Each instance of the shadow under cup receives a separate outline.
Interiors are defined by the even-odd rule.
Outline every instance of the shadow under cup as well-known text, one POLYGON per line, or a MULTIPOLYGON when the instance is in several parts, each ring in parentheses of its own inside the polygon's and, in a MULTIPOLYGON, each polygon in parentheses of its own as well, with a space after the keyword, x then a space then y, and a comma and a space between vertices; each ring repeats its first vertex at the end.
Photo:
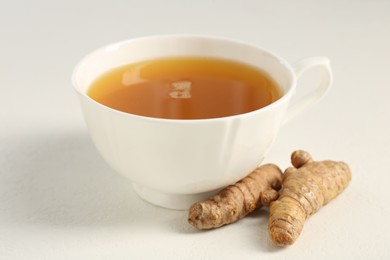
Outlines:
POLYGON ((194 202, 205 198, 221 188, 237 181, 249 173, 261 163, 275 139, 292 95, 295 87, 296 77, 292 68, 287 62, 275 55, 258 47, 234 41, 210 37, 192 36, 157 36, 135 39, 116 43, 94 51, 79 63, 73 75, 74 86, 80 98, 83 113, 92 139, 102 156, 111 167, 134 183, 135 190, 144 199, 156 205, 174 209, 187 209, 194 202), (267 106, 252 112, 233 116, 209 119, 181 120, 144 117, 118 111, 98 103, 87 95, 88 88, 98 76, 116 67, 145 60, 177 56, 196 56, 227 59, 251 65, 265 71, 278 85, 282 93, 281 98, 267 106))

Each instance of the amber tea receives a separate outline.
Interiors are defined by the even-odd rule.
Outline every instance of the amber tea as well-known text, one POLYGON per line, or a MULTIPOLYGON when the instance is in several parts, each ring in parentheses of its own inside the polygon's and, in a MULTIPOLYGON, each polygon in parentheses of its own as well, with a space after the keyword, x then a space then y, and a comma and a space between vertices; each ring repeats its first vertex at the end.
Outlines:
POLYGON ((88 95, 97 102, 114 109, 133 114, 150 117, 172 119, 203 119, 225 117, 250 112, 268 105, 281 97, 281 93, 276 83, 264 72, 249 65, 229 60, 206 57, 173 57, 144 61, 119 67, 107 72, 95 80, 89 88, 88 95))

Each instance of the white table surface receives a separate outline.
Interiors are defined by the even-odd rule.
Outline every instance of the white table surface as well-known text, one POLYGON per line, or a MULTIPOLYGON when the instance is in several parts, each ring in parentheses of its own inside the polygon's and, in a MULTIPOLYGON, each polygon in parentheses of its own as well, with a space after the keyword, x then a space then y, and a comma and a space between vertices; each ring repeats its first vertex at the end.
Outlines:
MULTIPOLYGON (((280 1, 225 1, 219 0, 195 1, 0 1, 0 259, 353 259, 390 259, 390 101, 390 1, 280 1), (288 167, 290 153, 296 149, 307 149, 318 159, 344 160, 350 165, 354 178, 346 191, 308 220, 301 236, 293 246, 283 249, 272 246, 267 234, 267 209, 261 209, 237 223, 213 231, 199 232, 186 223, 187 212, 167 210, 146 203, 135 194, 130 181, 118 175, 103 162, 89 138, 76 95, 71 86, 71 70, 83 56, 93 49, 112 42, 145 35, 169 33, 194 33, 226 37, 253 43, 279 54, 292 63, 304 57, 319 55, 327 56, 331 59, 335 77, 334 86, 324 99, 281 129, 278 138, 265 161, 279 164, 283 168, 288 167)), ((300 82, 307 85, 316 80, 308 76, 300 82)))

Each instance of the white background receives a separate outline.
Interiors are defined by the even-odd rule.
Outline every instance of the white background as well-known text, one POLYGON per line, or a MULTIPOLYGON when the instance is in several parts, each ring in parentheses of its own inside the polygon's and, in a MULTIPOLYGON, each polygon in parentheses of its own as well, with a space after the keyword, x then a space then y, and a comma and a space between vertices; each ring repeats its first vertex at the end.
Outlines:
MULTIPOLYGON (((389 198, 390 194, 390 1, 359 1, 355 0, 321 1, 224 1, 220 0, 176 1, 8 1, 0 0, 0 259, 274 259, 390 259, 390 207, 389 198), (118 175, 103 162, 89 138, 76 95, 71 86, 71 75, 73 68, 82 57, 95 48, 117 41, 140 36, 167 33, 192 33, 226 37, 256 44, 277 53, 292 63, 304 57, 322 55, 331 58, 335 78, 334 86, 323 100, 283 127, 266 161, 277 163, 283 168, 288 167, 290 153, 296 149, 308 149, 316 159, 330 159, 346 161, 352 169, 353 179, 346 191, 308 220, 301 236, 293 246, 282 250, 272 245, 267 234, 267 209, 262 209, 237 223, 213 231, 201 232, 195 230, 186 222, 187 212, 166 210, 146 203, 135 194, 129 181, 118 175)), ((306 85, 315 84, 315 72, 312 77, 306 76, 301 82, 303 92, 306 85)))

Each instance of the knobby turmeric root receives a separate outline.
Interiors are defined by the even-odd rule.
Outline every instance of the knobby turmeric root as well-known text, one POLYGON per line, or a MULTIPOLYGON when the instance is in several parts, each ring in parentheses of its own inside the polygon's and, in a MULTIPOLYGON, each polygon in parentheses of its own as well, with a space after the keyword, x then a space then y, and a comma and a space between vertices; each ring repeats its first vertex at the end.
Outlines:
POLYGON ((270 204, 270 214, 268 230, 271 238, 274 243, 279 246, 285 246, 293 244, 300 234, 303 228, 305 220, 311 215, 315 213, 323 206, 340 194, 346 187, 351 179, 351 172, 347 164, 343 162, 327 161, 314 162, 310 154, 304 151, 294 151, 291 157, 293 167, 288 168, 285 172, 279 198, 270 204))
POLYGON ((219 193, 205 201, 193 204, 189 209, 188 222, 192 225, 199 229, 210 229, 219 227, 223 225, 232 223, 240 219, 257 208, 262 205, 269 205, 270 202, 277 199, 279 190, 281 186, 282 176, 282 172, 275 164, 267 164, 257 168, 246 177, 235 184, 227 187, 219 193))

